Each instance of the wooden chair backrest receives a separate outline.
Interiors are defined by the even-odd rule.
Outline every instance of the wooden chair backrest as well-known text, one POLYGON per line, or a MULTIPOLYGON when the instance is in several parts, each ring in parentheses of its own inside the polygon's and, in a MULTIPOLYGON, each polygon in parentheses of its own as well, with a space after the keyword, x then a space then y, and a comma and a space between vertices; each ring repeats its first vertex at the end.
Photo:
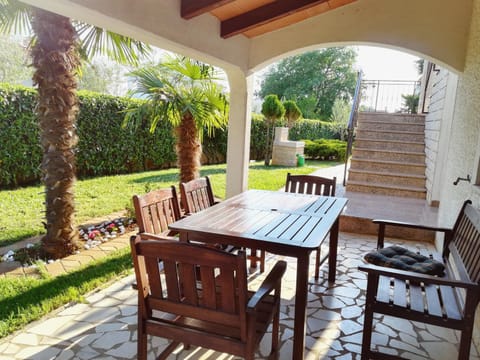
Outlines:
POLYGON ((335 196, 336 182, 336 177, 331 179, 312 175, 292 175, 288 172, 285 188, 286 192, 307 194, 318 195, 331 196, 335 196))
POLYGON ((177 194, 174 185, 169 188, 155 190, 143 195, 133 195, 133 202, 135 210, 137 224, 141 233, 145 232, 155 234, 166 234, 169 230, 168 225, 180 219, 181 216, 177 194))
POLYGON ((453 264, 458 272, 459 279, 463 281, 471 281, 480 284, 480 212, 472 206, 470 201, 466 201, 462 208, 454 226, 451 237, 447 244, 446 252, 443 256, 449 256, 448 261, 453 264))
MULTIPOLYGON (((185 326, 196 320, 207 321, 219 329, 223 326, 239 328, 240 338, 245 342, 247 337, 246 308, 248 295, 247 286, 247 275, 245 255, 242 251, 236 255, 219 250, 195 244, 179 242, 168 240, 142 240, 137 236, 131 240, 135 271, 137 277, 138 289, 143 289, 143 293, 139 298, 139 309, 144 319, 152 319, 152 310, 162 311, 174 315, 171 322, 178 325, 178 316, 185 318, 185 326), (163 261, 163 271, 159 270, 159 261, 163 261)), ((162 317, 162 322, 170 321, 162 317)))
POLYGON ((209 178, 207 176, 192 180, 186 183, 181 183, 180 186, 181 198, 181 202, 186 214, 195 213, 205 209, 211 206, 215 203, 213 192, 209 178))

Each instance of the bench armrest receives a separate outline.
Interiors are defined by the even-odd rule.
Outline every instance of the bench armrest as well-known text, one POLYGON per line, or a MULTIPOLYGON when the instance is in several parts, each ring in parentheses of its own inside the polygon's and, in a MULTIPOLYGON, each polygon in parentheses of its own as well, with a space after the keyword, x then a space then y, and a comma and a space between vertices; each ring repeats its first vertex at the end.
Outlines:
POLYGON ((262 300, 274 290, 280 289, 281 283, 282 278, 286 270, 287 264, 285 261, 278 261, 273 268, 269 273, 262 283, 260 287, 250 299, 247 306, 247 311, 252 311, 256 310, 257 305, 261 303, 262 300))
POLYGON ((428 284, 432 284, 455 287, 457 288, 474 289, 478 288, 478 284, 473 282, 468 282, 451 279, 447 279, 435 276, 408 271, 384 267, 370 264, 361 265, 357 268, 360 270, 366 272, 370 275, 378 275, 390 277, 399 279, 404 280, 408 280, 416 282, 422 282, 427 285, 428 284))
POLYGON ((407 228, 419 229, 433 231, 444 232, 446 235, 446 240, 450 239, 453 229, 451 228, 439 227, 419 224, 406 222, 382 219, 373 219, 372 222, 379 225, 377 244, 377 248, 383 248, 384 244, 385 230, 387 225, 390 226, 395 226, 407 228))
POLYGON ((371 221, 376 224, 383 225, 399 226, 403 227, 420 229, 427 230, 443 232, 447 232, 453 230, 450 228, 438 227, 413 223, 403 222, 390 220, 382 219, 375 219, 371 221))

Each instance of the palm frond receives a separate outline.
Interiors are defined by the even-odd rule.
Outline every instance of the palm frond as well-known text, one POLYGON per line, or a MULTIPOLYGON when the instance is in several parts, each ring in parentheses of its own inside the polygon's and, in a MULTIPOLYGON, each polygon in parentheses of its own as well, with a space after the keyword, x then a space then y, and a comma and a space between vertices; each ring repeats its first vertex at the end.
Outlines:
POLYGON ((29 6, 16 0, 0 0, 0 33, 4 34, 27 35, 32 35, 31 18, 31 11, 29 6))
POLYGON ((78 22, 73 22, 80 39, 81 49, 81 53, 85 54, 87 58, 92 58, 97 54, 105 55, 109 58, 122 64, 137 65, 142 57, 147 57, 151 51, 151 47, 144 43, 122 35, 84 23, 78 22))

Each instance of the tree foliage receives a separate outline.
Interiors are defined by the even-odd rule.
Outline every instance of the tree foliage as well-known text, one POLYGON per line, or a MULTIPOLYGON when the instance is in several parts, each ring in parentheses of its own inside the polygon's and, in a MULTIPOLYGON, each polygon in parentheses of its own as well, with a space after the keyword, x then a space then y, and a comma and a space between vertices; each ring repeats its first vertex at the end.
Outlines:
POLYGON ((353 67, 356 57, 356 51, 351 48, 327 48, 283 59, 268 71, 262 83, 259 95, 263 98, 269 94, 276 94, 279 98, 295 101, 301 110, 305 118, 318 118, 328 119, 331 114, 333 104, 336 98, 348 100, 354 93, 356 82, 356 72, 353 67))
POLYGON ((27 66, 28 62, 28 57, 27 44, 22 44, 19 42, 8 36, 0 36, 0 82, 15 84, 21 84, 26 85, 31 81, 32 75, 32 69, 27 66))
POLYGON ((330 121, 332 122, 332 126, 335 131, 339 134, 341 140, 346 140, 347 134, 347 130, 348 122, 350 117, 351 109, 351 104, 344 100, 340 99, 336 99, 332 108, 332 113, 330 117, 330 121))
POLYGON ((262 105, 262 113, 265 117, 266 125, 266 136, 265 159, 265 164, 267 167, 270 163, 272 149, 273 143, 272 135, 270 135, 270 131, 274 124, 276 120, 281 119, 285 113, 285 109, 283 105, 276 95, 273 94, 266 96, 266 97, 262 105))
POLYGON ((293 127, 294 123, 301 117, 302 117, 302 113, 295 101, 291 100, 288 100, 282 103, 285 109, 285 117, 287 121, 287 125, 289 128, 293 127))
POLYGON ((92 61, 83 65, 79 79, 78 89, 85 90, 117 96, 124 96, 127 94, 126 77, 126 72, 132 71, 126 67, 114 62, 108 61, 103 58, 97 58, 92 61))
POLYGON ((419 95, 417 94, 402 94, 402 101, 403 101, 402 105, 403 105, 401 110, 408 113, 413 114, 417 113, 418 106, 419 102, 419 95))

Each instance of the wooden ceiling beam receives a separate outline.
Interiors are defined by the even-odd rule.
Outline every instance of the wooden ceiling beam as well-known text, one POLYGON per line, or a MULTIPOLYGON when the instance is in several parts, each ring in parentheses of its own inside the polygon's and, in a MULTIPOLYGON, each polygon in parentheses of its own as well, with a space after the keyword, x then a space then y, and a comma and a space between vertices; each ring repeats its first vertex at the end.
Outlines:
POLYGON ((185 19, 190 19, 210 11, 216 8, 224 5, 234 1, 235 0, 181 0, 181 17, 185 19))
POLYGON ((227 38, 236 35, 264 24, 292 14, 326 2, 329 0, 278 0, 232 18, 222 21, 221 26, 221 34, 222 38, 227 38))

